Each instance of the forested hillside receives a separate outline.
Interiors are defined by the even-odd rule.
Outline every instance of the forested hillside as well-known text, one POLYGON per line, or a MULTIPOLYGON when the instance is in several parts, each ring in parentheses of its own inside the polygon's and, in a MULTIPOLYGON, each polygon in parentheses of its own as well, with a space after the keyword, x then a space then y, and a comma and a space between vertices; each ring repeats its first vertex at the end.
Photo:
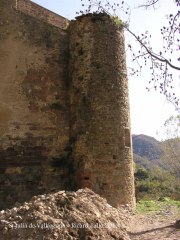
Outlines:
POLYGON ((161 142, 152 137, 143 134, 141 135, 132 135, 133 145, 133 153, 135 165, 135 175, 137 195, 138 199, 145 198, 155 198, 164 197, 168 196, 176 199, 180 199, 180 194, 177 192, 180 192, 180 142, 179 138, 171 139, 161 142))

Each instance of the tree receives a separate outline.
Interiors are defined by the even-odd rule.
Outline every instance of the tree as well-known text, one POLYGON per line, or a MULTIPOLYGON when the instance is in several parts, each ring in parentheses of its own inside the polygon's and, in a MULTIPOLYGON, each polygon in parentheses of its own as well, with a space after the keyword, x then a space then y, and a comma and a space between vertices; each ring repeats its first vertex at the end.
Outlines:
MULTIPOLYGON (((141 73, 141 70, 144 65, 148 65, 151 73, 148 90, 152 87, 156 90, 159 90, 161 94, 165 95, 167 100, 174 104, 178 111, 179 100, 174 90, 174 82, 173 73, 180 71, 179 60, 180 62, 180 57, 176 57, 176 53, 180 50, 180 41, 179 37, 180 29, 180 25, 179 21, 180 17, 180 12, 178 9, 180 6, 180 0, 169 0, 169 4, 175 4, 177 8, 176 14, 170 13, 167 14, 167 26, 162 26, 161 30, 162 38, 164 43, 161 50, 159 48, 159 52, 155 52, 151 46, 151 34, 147 31, 139 35, 135 33, 130 29, 128 24, 131 13, 131 10, 125 2, 126 1, 118 1, 113 2, 113 4, 111 0, 81 0, 83 9, 77 14, 85 14, 94 12, 97 13, 103 12, 109 15, 114 18, 115 22, 121 25, 139 45, 139 49, 137 52, 133 47, 134 43, 128 44, 128 48, 130 53, 132 57, 132 61, 137 63, 136 68, 131 68, 130 74, 132 75, 136 74, 137 75, 141 73), (118 17, 118 10, 122 11, 127 17, 127 21, 121 21, 118 17), (142 59, 144 63, 142 65, 142 59), (174 55, 176 58, 175 60, 174 55)), ((147 0, 145 4, 138 6, 141 7, 148 8, 152 7, 155 9, 157 4, 161 0, 147 0)))
POLYGON ((175 176, 176 176, 179 181, 180 181, 180 116, 175 116, 177 117, 172 116, 165 122, 163 127, 162 128, 162 133, 163 133, 166 140, 162 142, 163 150, 164 153, 160 161, 164 166, 166 168, 175 176))
POLYGON ((140 168, 139 167, 135 173, 135 177, 137 180, 141 179, 139 180, 145 179, 149 177, 149 173, 148 172, 145 168, 141 167, 140 168))

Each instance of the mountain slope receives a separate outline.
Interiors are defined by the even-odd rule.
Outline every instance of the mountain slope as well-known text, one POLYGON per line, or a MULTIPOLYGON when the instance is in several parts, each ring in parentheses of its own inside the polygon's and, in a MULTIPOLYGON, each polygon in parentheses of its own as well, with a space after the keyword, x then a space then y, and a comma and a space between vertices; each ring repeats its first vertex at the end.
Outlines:
MULTIPOLYGON (((145 135, 141 134, 142 135, 132 135, 133 145, 133 151, 134 155, 138 155, 139 156, 142 158, 145 158, 149 160, 156 160, 160 159, 163 153, 162 147, 160 142, 155 139, 155 138, 145 135)), ((135 160, 138 157, 136 156, 135 160)))

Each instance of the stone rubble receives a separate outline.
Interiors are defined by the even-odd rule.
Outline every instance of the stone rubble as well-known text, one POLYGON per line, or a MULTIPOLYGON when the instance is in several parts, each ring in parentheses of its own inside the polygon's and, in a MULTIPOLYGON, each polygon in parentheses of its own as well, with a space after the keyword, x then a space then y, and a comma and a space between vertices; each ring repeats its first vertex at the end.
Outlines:
POLYGON ((26 202, 22 205, 18 205, 14 208, 0 211, 0 239, 7 240, 48 240, 52 239, 65 240, 74 240, 78 239, 87 240, 95 239, 106 240, 128 240, 130 239, 127 234, 125 229, 128 219, 128 210, 114 208, 107 203, 107 201, 87 188, 81 189, 75 192, 62 191, 41 195, 35 196, 28 202, 26 202))

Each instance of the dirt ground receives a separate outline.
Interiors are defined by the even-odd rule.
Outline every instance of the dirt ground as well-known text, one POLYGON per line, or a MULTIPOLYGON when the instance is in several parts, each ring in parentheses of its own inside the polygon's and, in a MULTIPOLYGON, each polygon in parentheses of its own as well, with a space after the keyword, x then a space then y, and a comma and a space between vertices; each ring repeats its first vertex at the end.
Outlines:
POLYGON ((147 212, 142 214, 138 213, 132 213, 128 207, 128 205, 121 209, 114 208, 107 203, 107 201, 89 189, 81 189, 75 192, 62 191, 36 196, 33 197, 30 201, 23 204, 18 204, 18 202, 14 208, 0 211, 0 239, 5 240, 180 240, 180 220, 179 224, 175 224, 180 218, 180 210, 177 206, 164 204, 158 211, 147 212))
POLYGON ((141 214, 137 214, 133 215, 131 219, 127 228, 129 236, 130 236, 131 240, 180 240, 180 222, 177 220, 180 219, 180 213, 179 211, 176 207, 170 206, 163 209, 158 213, 141 214))

